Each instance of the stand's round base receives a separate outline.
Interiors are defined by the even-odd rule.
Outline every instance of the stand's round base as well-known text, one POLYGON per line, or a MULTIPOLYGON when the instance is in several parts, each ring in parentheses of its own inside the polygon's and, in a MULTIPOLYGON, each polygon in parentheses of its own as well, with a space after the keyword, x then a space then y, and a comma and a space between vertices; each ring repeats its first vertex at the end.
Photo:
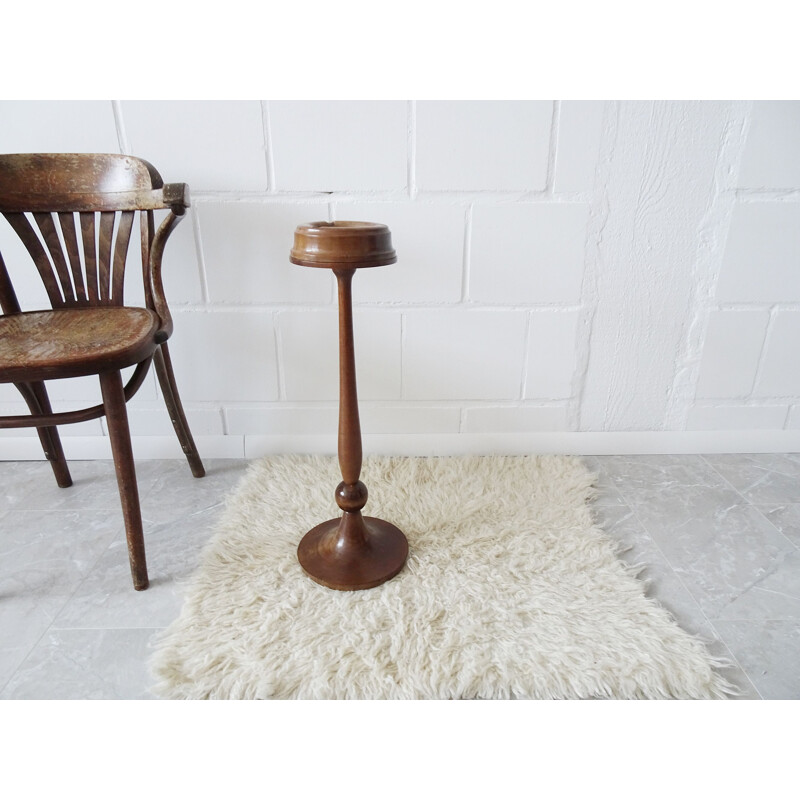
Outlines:
POLYGON ((406 561, 408 553, 408 543, 406 537, 397 527, 383 520, 358 515, 363 524, 365 534, 362 541, 355 543, 340 536, 341 519, 328 520, 310 530, 302 539, 297 550, 298 559, 303 569, 313 581, 332 589, 347 591, 373 588, 387 581, 399 573, 406 561))

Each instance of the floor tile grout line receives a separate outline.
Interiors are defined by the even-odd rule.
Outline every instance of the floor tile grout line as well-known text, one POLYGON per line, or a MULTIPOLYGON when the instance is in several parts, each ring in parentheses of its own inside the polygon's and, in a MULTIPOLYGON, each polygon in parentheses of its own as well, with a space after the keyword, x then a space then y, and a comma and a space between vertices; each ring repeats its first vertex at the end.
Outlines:
POLYGON ((800 625, 800 620, 792 618, 782 617, 753 618, 751 617, 733 617, 729 618, 714 618, 718 622, 724 623, 735 622, 744 622, 752 624, 772 622, 794 624, 800 625))
POLYGON ((769 589, 762 587, 755 586, 754 588, 759 591, 781 596, 782 597, 786 597, 790 599, 795 600, 800 602, 800 597, 784 592, 772 589, 769 589))
MULTIPOLYGON (((625 504, 630 510, 636 520, 648 536, 658 553, 662 556, 672 572, 675 578, 696 604, 706 621, 711 625, 711 621, 695 596, 686 585, 675 569, 674 565, 665 553, 647 526, 641 519, 629 497, 623 490, 615 486, 625 504)), ((606 476, 610 478, 607 473, 606 476)))
MULTIPOLYGON (((125 539, 124 524, 112 534, 109 534, 108 541, 105 548, 101 549, 98 555, 86 569, 84 574, 77 582, 73 590, 57 608, 51 616, 46 628, 25 653, 4 683, 0 687, 0 695, 4 692, 20 673, 24 671, 26 663, 32 654, 49 634, 69 630, 90 630, 97 631, 120 630, 159 630, 150 626, 133 626, 129 627, 109 626, 83 627, 57 627, 56 622, 91 577, 100 562, 113 547, 118 544, 118 537, 121 529, 125 539)), ((77 513, 89 511, 107 511, 111 509, 97 509, 90 507, 77 507, 63 510, 73 511, 77 513)), ((141 497, 154 489, 159 479, 156 474, 145 493, 140 493, 141 497)), ((55 511, 51 509, 23 509, 25 511, 36 513, 55 511)))
MULTIPOLYGON (((759 504, 754 503, 749 500, 710 462, 701 454, 699 454, 701 459, 737 494, 741 497, 744 504, 750 507, 774 530, 784 539, 789 543, 794 550, 799 549, 766 515, 759 507, 759 504)), ((756 584, 773 574, 774 569, 757 578, 759 579, 753 582, 744 589, 743 594, 753 588, 761 588, 756 584)), ((776 559, 775 569, 782 564, 789 553, 784 553, 781 557, 776 559)))
POLYGON ((791 545, 794 550, 799 550, 798 546, 781 531, 761 510, 758 504, 752 502, 745 497, 718 469, 701 454, 698 456, 736 493, 741 497, 744 504, 751 507, 761 517, 784 539, 791 545))
MULTIPOLYGON (((743 667, 736 657, 727 641, 715 626, 705 610, 677 572, 672 562, 666 555, 647 526, 641 519, 634 506, 630 501, 627 494, 619 487, 614 484, 615 488, 622 498, 625 504, 631 511, 634 517, 651 540, 657 552, 659 552, 672 572, 675 578, 695 603, 710 629, 715 633, 730 655, 732 661, 746 678, 759 698, 764 699, 750 675, 743 667)), ((598 460, 600 467, 607 478, 613 481, 603 466, 602 460, 598 460)))
MULTIPOLYGON (((87 631, 109 632, 113 631, 122 632, 126 632, 136 630, 141 630, 150 631, 150 640, 154 636, 156 632, 164 629, 159 627, 131 628, 108 627, 106 628, 71 628, 55 629, 55 633, 61 633, 65 631, 87 631)), ((115 692, 103 699, 110 700, 141 699, 140 697, 122 696, 115 692)), ((108 683, 108 678, 104 678, 103 675, 95 673, 95 677, 99 680, 99 688, 102 690, 108 683)), ((81 665, 75 658, 73 654, 66 652, 65 658, 80 669, 81 665)), ((1 697, 11 681, 0 688, 0 699, 6 699, 1 697)), ((70 698, 77 700, 85 700, 92 699, 84 694, 83 696, 70 698)), ((45 699, 33 696, 19 699, 45 699)), ((149 693, 149 688, 145 686, 144 691, 149 693)), ((50 700, 56 700, 59 698, 46 698, 50 700)))
MULTIPOLYGON (((700 607, 702 612, 708 621, 709 625, 723 643, 730 654, 732 659, 747 678, 757 695, 763 700, 763 697, 755 684, 754 680, 741 664, 739 660, 735 655, 731 647, 720 630, 714 623, 714 619, 710 618, 701 605, 700 607)), ((733 491, 736 495, 740 497, 743 505, 753 507, 755 506, 702 454, 697 454, 697 457, 733 491)), ((695 600, 699 604, 693 593, 687 588, 690 594, 695 600)), ((754 586, 749 586, 744 590, 747 591, 754 586)), ((773 528, 776 526, 770 524, 773 528)))
POLYGON ((732 661, 747 679, 759 699, 763 700, 764 698, 750 674, 743 666, 734 653, 732 648, 718 627, 715 625, 713 620, 709 619, 709 625, 712 631, 719 637, 719 641, 723 643, 730 656, 732 661))
POLYGON ((37 649, 39 645, 53 629, 53 625, 56 619, 63 611, 74 595, 74 591, 55 612, 52 616, 46 627, 25 654, 14 669, 8 679, 0 688, 0 694, 5 691, 9 685, 23 668, 33 652, 37 649))
MULTIPOLYGON (((8 679, 4 684, 0 685, 0 696, 4 692, 18 674, 25 663, 47 634, 51 630, 54 618, 52 618, 45 629, 24 655, 10 674, 8 679)), ((56 614, 61 613, 63 606, 56 614)))
MULTIPOLYGON (((791 474, 776 468, 766 468, 754 463, 752 464, 756 469, 763 470, 768 473, 775 474, 788 479, 793 480, 797 479, 797 474, 791 474)), ((786 453, 738 453, 734 455, 744 456, 767 455, 771 457, 786 457, 786 453)), ((748 491, 763 482, 769 475, 764 475, 748 486, 745 491, 748 491)), ((702 458, 719 474, 724 478, 717 468, 708 460, 704 454, 697 454, 702 458)), ((721 456, 726 454, 717 454, 721 456)))
POLYGON ((731 600, 719 610, 721 614, 723 612, 733 604, 741 597, 752 590, 770 591, 759 586, 760 582, 772 576, 785 562, 788 553, 781 553, 775 560, 770 570, 759 576, 745 586, 739 595, 731 600))
MULTIPOLYGON (((87 569, 83 577, 77 583, 73 591, 53 616, 46 629, 20 662, 8 681, 12 680, 34 650, 48 633, 69 630, 149 630, 153 626, 105 626, 83 627, 76 626, 60 627, 57 624, 58 619, 86 584, 90 580, 98 565, 111 549, 124 543, 126 538, 124 527, 120 515, 120 526, 114 534, 110 534, 107 546, 100 553, 87 569), (122 531, 122 538, 118 537, 122 531)), ((164 478, 164 474, 156 474, 152 478, 148 489, 144 493, 140 492, 141 499, 154 490, 160 480, 164 478)), ((146 537, 148 532, 148 524, 152 530, 169 524, 175 520, 164 521, 154 524, 152 520, 144 519, 146 537)), ((169 474, 173 469, 173 460, 168 460, 164 468, 169 474)), ((80 512, 98 510, 87 507, 70 509, 70 511, 80 512)), ((221 502, 212 507, 202 509, 206 511, 219 506, 221 502)), ((1 692, 8 683, 0 688, 1 692)), ((130 592, 135 591, 130 586, 130 592)))
POLYGON ((132 625, 128 626, 120 625, 108 625, 82 626, 75 625, 55 628, 52 632, 89 631, 158 631, 167 629, 168 625, 157 626, 151 625, 132 625))
MULTIPOLYGON (((73 590, 67 597, 64 602, 52 616, 49 623, 35 643, 20 662, 7 682, 0 691, 4 691, 8 684, 22 668, 33 652, 48 634, 61 629, 54 626, 58 618, 72 601, 105 555, 114 546, 119 530, 114 534, 109 536, 108 544, 91 563, 82 578, 78 580, 73 590)), ((94 510, 82 508, 69 510, 81 511, 94 510)))
MULTIPOLYGON (((73 599, 86 580, 96 567, 102 558, 114 543, 115 534, 109 534, 108 544, 91 563, 82 578, 78 580, 73 590, 51 616, 48 624, 14 669, 8 679, 0 688, 0 694, 4 691, 22 669, 32 654, 49 633, 59 629, 53 627, 57 619, 73 599)), ((97 510, 106 511, 110 509, 95 509, 84 507, 61 509, 63 511, 70 511, 81 512, 97 510)), ((23 512, 39 513, 48 512, 58 512, 59 509, 19 509, 23 512)))

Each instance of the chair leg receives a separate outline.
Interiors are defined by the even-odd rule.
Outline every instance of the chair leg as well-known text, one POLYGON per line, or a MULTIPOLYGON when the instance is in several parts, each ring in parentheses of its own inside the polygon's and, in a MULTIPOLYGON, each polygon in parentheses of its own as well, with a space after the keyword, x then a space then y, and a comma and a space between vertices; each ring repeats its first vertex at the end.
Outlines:
POLYGON ((126 407, 122 378, 119 370, 100 373, 100 384, 122 506, 130 563, 135 590, 145 590, 149 584, 146 562, 141 513, 126 407))
POLYGON ((180 399, 175 379, 170 356, 166 343, 162 343, 156 350, 154 356, 154 361, 159 382, 173 426, 194 477, 200 478, 206 474, 190 430, 180 399))
MULTIPOLYGON (((38 427, 37 432, 46 458, 51 464, 58 487, 65 488, 71 486, 73 482, 67 464, 57 427, 38 427)), ((19 383, 15 385, 23 397, 32 414, 37 415, 53 413, 43 381, 27 383, 19 383)))

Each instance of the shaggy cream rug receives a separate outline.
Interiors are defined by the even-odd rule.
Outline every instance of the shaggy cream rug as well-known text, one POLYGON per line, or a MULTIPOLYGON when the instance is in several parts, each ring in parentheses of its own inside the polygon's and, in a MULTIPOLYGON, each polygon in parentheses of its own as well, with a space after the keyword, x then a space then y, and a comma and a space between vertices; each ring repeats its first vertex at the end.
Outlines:
POLYGON ((366 458, 361 476, 370 491, 364 514, 383 518, 403 529, 411 545, 408 563, 396 578, 372 590, 349 592, 329 590, 305 577, 295 555, 301 535, 318 523, 339 515, 332 493, 340 478, 336 458, 288 455, 255 462, 231 497, 198 571, 186 587, 181 616, 158 639, 150 667, 157 681, 152 691, 165 698, 209 699, 720 698, 731 691, 702 643, 681 629, 666 610, 645 595, 645 587, 617 556, 615 544, 592 523, 593 476, 579 458, 560 456, 518 457, 366 458))

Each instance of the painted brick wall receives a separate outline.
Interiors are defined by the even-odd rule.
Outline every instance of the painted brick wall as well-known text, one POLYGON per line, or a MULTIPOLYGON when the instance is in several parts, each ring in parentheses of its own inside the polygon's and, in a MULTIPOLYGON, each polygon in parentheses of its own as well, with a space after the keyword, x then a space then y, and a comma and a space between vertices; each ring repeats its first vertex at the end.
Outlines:
MULTIPOLYGON (((364 219, 389 224, 399 257, 397 265, 359 272, 354 283, 359 388, 364 434, 523 434, 536 432, 800 430, 800 189, 800 102, 792 102, 308 101, 288 102, 0 102, 0 151, 83 151, 132 153, 152 161, 166 181, 188 182, 194 205, 165 252, 165 286, 175 318, 173 360, 191 425, 198 437, 325 436, 335 432, 337 388, 336 298, 331 275, 290 265, 288 255, 295 224, 318 219, 364 219)), ((128 408, 136 437, 173 435, 152 375, 128 408)), ((100 399, 93 379, 53 383, 50 394, 61 409, 100 399)), ((23 306, 42 305, 43 293, 30 272, 19 279, 23 306)), ((0 223, 0 248, 10 265, 21 254, 4 221, 0 223)), ((63 428, 67 436, 103 436, 102 421, 63 428)), ((22 409, 12 388, 0 385, 0 414, 22 409)))
POLYGON ((800 401, 800 360, 796 357, 800 334, 800 102, 755 102, 746 112, 740 166, 726 177, 726 234, 717 279, 702 307, 694 311, 701 320, 705 312, 707 320, 695 397, 686 414, 687 429, 796 429, 800 420, 797 408, 800 401))

